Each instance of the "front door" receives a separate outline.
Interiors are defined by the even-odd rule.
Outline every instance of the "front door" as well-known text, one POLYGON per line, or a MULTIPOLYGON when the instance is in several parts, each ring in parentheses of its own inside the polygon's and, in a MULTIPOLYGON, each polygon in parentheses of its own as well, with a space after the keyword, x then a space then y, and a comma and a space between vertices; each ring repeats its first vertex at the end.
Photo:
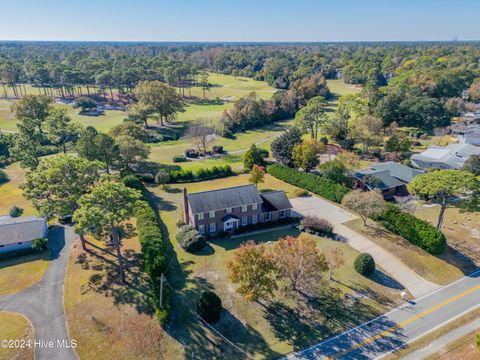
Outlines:
POLYGON ((234 219, 230 219, 224 222, 224 231, 226 232, 231 231, 235 229, 235 225, 236 221, 234 219))

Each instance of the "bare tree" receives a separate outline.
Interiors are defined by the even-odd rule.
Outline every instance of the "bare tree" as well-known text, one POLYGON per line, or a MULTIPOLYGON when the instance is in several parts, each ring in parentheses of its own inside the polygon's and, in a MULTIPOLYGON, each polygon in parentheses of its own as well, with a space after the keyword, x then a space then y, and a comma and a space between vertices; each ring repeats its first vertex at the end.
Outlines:
POLYGON ((214 129, 206 119, 199 119, 191 126, 187 129, 186 137, 193 140, 194 145, 197 146, 199 151, 202 149, 206 154, 208 145, 215 140, 214 129))

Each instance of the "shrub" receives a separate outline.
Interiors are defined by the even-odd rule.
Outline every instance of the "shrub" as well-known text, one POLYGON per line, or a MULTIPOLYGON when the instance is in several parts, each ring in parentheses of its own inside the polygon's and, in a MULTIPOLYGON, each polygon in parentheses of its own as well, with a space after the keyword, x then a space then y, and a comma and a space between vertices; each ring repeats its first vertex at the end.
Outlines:
POLYGON ((363 254, 358 255, 356 259, 355 258, 354 266, 355 270, 360 274, 364 276, 368 276, 372 274, 375 270, 375 262, 373 258, 370 254, 366 253, 361 253, 363 254))
POLYGON ((320 138, 320 142, 324 144, 325 145, 329 144, 328 143, 328 138, 325 136, 324 136, 320 138))
POLYGON ((18 217, 22 215, 24 210, 21 208, 14 205, 11 209, 10 208, 9 215, 13 218, 18 217))
POLYGON ((293 195, 296 197, 306 197, 310 196, 310 194, 307 190, 301 189, 296 189, 293 191, 293 195))
POLYGON ((380 221, 385 227, 394 233, 404 238, 413 244, 418 246, 431 254, 442 254, 446 248, 446 240, 444 235, 429 223, 417 218, 413 215, 403 212, 395 205, 389 203, 388 210, 382 215, 375 219, 380 221))
POLYGON ((189 158, 198 158, 199 156, 199 152, 194 149, 189 149, 185 150, 185 156, 189 158))
POLYGON ((172 159, 174 163, 176 163, 187 162, 188 160, 185 155, 177 155, 172 158, 172 159))
POLYGON ((8 181, 9 179, 7 175, 4 171, 0 169, 0 184, 2 184, 8 181))
POLYGON ((480 350, 480 333, 479 333, 475 335, 475 343, 478 350, 480 350))
POLYGON ((224 152, 224 150, 223 146, 218 145, 214 145, 212 148, 212 151, 217 154, 223 154, 224 152))
POLYGON ((301 172, 283 165, 272 165, 267 167, 267 172, 271 175, 281 180, 312 192, 334 202, 340 203, 344 195, 348 193, 350 189, 327 178, 322 176, 318 176, 313 174, 301 172))
POLYGON ((302 220, 300 226, 301 230, 315 235, 331 237, 333 236, 333 226, 328 220, 320 218, 313 216, 305 216, 302 220))
POLYGON ((32 249, 40 251, 44 251, 47 249, 48 243, 48 239, 46 238, 37 238, 32 241, 32 246, 31 244, 32 249))
POLYGON ((204 248, 206 244, 205 237, 199 233, 196 229, 189 225, 183 225, 180 229, 177 235, 177 241, 182 248, 186 251, 191 252, 195 252, 200 250, 204 248))
POLYGON ((222 303, 220 298, 214 292, 206 290, 202 292, 196 306, 196 311, 198 315, 208 323, 213 323, 219 321, 222 310, 222 303))
POLYGON ((190 170, 176 170, 170 172, 170 182, 174 183, 183 182, 201 181, 225 177, 230 176, 234 174, 229 164, 224 166, 215 166, 209 169, 207 168, 201 168, 194 172, 190 170))
POLYGON ((185 225, 186 225, 186 224, 183 219, 177 219, 176 223, 176 227, 179 228, 185 225))
POLYGON ((152 285, 153 302, 156 308, 156 315, 157 319, 162 326, 165 326, 168 320, 171 309, 169 301, 169 290, 168 286, 164 286, 163 291, 163 306, 159 307, 160 279, 161 273, 165 274, 168 266, 167 261, 167 250, 160 226, 161 220, 152 207, 147 201, 147 191, 142 183, 134 175, 127 175, 122 180, 126 186, 142 191, 144 200, 137 202, 135 213, 138 236, 144 260, 144 266, 145 270, 150 277, 152 285))
POLYGON ((149 183, 153 183, 155 179, 155 176, 153 174, 149 173, 143 173, 139 174, 139 176, 143 181, 149 183))

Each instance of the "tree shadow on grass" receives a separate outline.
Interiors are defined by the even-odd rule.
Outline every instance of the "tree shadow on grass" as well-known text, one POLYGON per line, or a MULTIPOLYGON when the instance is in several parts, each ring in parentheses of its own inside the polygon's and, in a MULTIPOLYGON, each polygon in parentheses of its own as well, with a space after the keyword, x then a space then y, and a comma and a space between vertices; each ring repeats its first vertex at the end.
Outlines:
MULTIPOLYGON (((266 307, 264 316, 271 325, 275 335, 279 340, 288 342, 296 350, 302 349, 314 343, 331 337, 345 330, 357 326, 374 318, 380 314, 378 310, 362 300, 351 297, 346 298, 338 288, 323 286, 314 295, 297 299, 293 307, 278 301, 273 302, 266 307)), ((386 320, 381 323, 372 325, 374 332, 388 329, 395 325, 386 320)), ((395 337, 388 342, 401 343, 401 339, 395 337)))

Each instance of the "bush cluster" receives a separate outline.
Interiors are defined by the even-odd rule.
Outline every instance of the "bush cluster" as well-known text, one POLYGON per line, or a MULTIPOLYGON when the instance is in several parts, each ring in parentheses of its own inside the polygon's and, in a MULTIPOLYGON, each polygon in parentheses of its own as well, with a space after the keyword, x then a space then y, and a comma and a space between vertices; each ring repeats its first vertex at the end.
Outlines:
POLYGON ((215 166, 211 168, 201 168, 195 171, 189 170, 175 170, 170 172, 170 183, 188 182, 201 181, 208 180, 230 176, 234 174, 234 173, 229 165, 223 166, 215 166))
POLYGON ((219 154, 223 154, 224 153, 224 149, 223 146, 219 145, 214 145, 212 148, 213 153, 219 154))
POLYGON ((222 310, 222 303, 220 298, 214 292, 206 290, 202 292, 196 306, 196 311, 200 317, 204 320, 209 323, 213 323, 219 321, 222 310))
POLYGON ((9 179, 5 171, 4 171, 0 169, 0 184, 6 183, 9 179))
POLYGON ((179 244, 185 251, 192 252, 196 252, 202 250, 206 245, 206 241, 204 236, 199 233, 196 229, 189 225, 184 225, 180 227, 180 228, 176 238, 179 244))
POLYGON ((301 172, 283 165, 272 165, 267 167, 267 172, 271 175, 290 184, 303 188, 334 202, 340 203, 344 195, 348 193, 350 189, 327 178, 322 176, 318 176, 310 173, 301 172))
POLYGON ((188 160, 186 156, 184 155, 174 155, 172 159, 174 163, 176 163, 187 162, 188 160))
MULTIPOLYGON (((250 224, 247 226, 241 226, 233 231, 233 235, 237 235, 257 231, 277 227, 283 225, 293 224, 297 224, 298 222, 297 218, 289 217, 284 218, 276 220, 277 221, 261 222, 254 224, 250 224)), ((228 233, 222 233, 218 236, 228 236, 228 233)))
POLYGON ((354 262, 354 267, 356 271, 360 274, 364 276, 368 276, 372 274, 375 270, 375 262, 373 258, 370 254, 366 253, 361 253, 363 254, 358 255, 354 262))
POLYGON ((421 220, 410 214, 403 212, 395 205, 389 204, 388 210, 376 220, 380 221, 385 227, 394 233, 401 236, 413 244, 418 246, 431 254, 442 254, 446 248, 446 240, 444 235, 428 222, 421 220))
POLYGON ((328 220, 316 217, 317 216, 305 216, 302 220, 299 229, 308 233, 313 234, 320 236, 333 237, 334 233, 333 232, 333 226, 328 220))
POLYGON ((171 309, 169 298, 168 286, 164 286, 163 291, 163 307, 159 308, 160 280, 161 273, 166 273, 168 264, 167 261, 167 251, 166 244, 163 238, 160 226, 160 219, 148 201, 146 196, 147 191, 143 184, 139 179, 132 175, 128 175, 122 179, 126 186, 142 191, 143 196, 143 200, 138 202, 135 213, 136 221, 136 226, 144 260, 145 271, 148 273, 151 279, 154 302, 158 321, 163 327, 167 323, 171 309))

